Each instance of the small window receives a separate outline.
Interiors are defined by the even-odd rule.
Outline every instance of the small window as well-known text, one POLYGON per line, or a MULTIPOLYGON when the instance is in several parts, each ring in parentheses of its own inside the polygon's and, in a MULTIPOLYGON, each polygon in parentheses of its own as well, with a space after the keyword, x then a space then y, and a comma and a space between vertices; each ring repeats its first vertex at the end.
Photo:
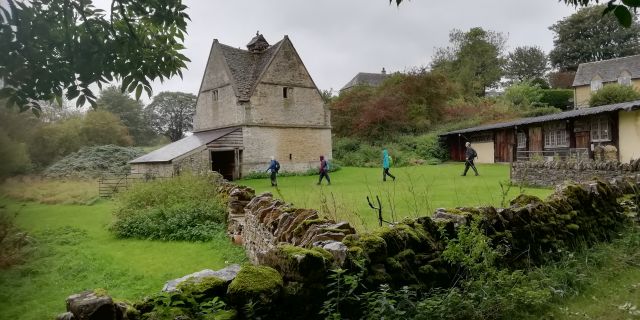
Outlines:
POLYGON ((592 119, 590 123, 590 134, 592 142, 597 142, 610 141, 611 139, 610 131, 610 127, 608 119, 606 116, 601 116, 592 119))
POLYGON ((527 140, 526 135, 524 132, 518 132, 517 135, 517 148, 522 149, 526 148, 526 144, 527 140))
POLYGON ((212 93, 212 97, 213 101, 218 101, 218 90, 213 90, 212 93))
POLYGON ((626 71, 621 72, 621 73, 618 78, 618 83, 621 85, 630 86, 631 84, 631 76, 630 72, 626 71))
POLYGON ((283 98, 286 99, 290 98, 293 91, 293 88, 289 87, 283 87, 283 98))
POLYGON ((549 124, 544 127, 544 140, 545 148, 555 148, 568 147, 569 145, 568 136, 566 128, 566 124, 563 122, 557 122, 549 124))
POLYGON ((292 154, 289 154, 289 160, 292 160, 292 154))

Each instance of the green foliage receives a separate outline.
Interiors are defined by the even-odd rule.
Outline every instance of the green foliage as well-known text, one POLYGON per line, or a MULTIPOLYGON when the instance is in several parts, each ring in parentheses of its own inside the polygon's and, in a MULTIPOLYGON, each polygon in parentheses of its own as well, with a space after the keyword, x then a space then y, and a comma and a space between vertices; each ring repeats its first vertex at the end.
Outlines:
POLYGON ((320 314, 325 316, 326 319, 338 320, 342 318, 342 314, 349 311, 349 307, 354 305, 357 301, 356 290, 360 288, 361 284, 361 279, 363 274, 363 270, 354 274, 350 274, 347 270, 341 268, 331 269, 331 273, 328 277, 327 294, 327 299, 324 300, 320 314))
POLYGON ((504 68, 505 76, 513 81, 529 81, 542 78, 548 69, 548 60, 546 55, 542 49, 536 46, 524 46, 522 47, 517 47, 507 55, 504 68))
POLYGON ((5 269, 17 264, 23 263, 29 251, 29 246, 32 241, 30 237, 15 226, 14 218, 4 208, 0 208, 0 270, 5 269))
POLYGON ((131 98, 128 94, 121 92, 118 88, 111 86, 101 91, 100 96, 96 103, 98 109, 105 110, 119 117, 123 124, 127 129, 132 138, 135 145, 149 145, 153 142, 155 135, 148 122, 145 118, 142 103, 131 98))
POLYGON ((460 86, 464 95, 469 96, 484 96, 487 89, 497 84, 503 74, 502 67, 504 63, 502 56, 506 39, 502 33, 485 30, 479 27, 475 27, 466 32, 456 29, 452 30, 449 35, 451 47, 437 49, 432 59, 431 69, 435 71, 442 72, 460 86))
POLYGON ((509 86, 505 91, 503 97, 506 102, 514 106, 519 107, 529 107, 532 103, 540 101, 543 95, 543 90, 536 86, 528 82, 522 82, 509 86))
POLYGON ((91 1, 70 0, 34 0, 30 1, 10 1, 0 13, 0 46, 6 51, 0 58, 0 78, 4 79, 5 86, 0 92, 0 98, 8 97, 9 105, 17 104, 23 111, 32 107, 35 113, 40 109, 39 101, 56 100, 61 101, 64 92, 69 100, 77 98, 77 105, 81 107, 86 101, 96 106, 96 98, 89 87, 118 80, 122 82, 121 91, 135 92, 138 99, 144 89, 151 96, 150 81, 163 80, 181 74, 181 70, 189 60, 181 54, 188 16, 185 12, 187 8, 181 1, 135 1, 111 0, 109 13, 94 7, 91 1))
POLYGON ((558 108, 563 110, 567 110, 573 108, 573 90, 569 89, 546 89, 542 91, 542 95, 538 101, 549 106, 558 108))
POLYGON ((640 25, 634 20, 629 27, 622 27, 613 15, 603 15, 604 5, 583 8, 570 16, 562 19, 549 28, 555 33, 554 40, 554 48, 549 54, 551 64, 562 71, 567 70, 576 70, 579 64, 589 62, 604 60, 633 55, 640 53, 640 25))
POLYGON ((280 297, 283 287, 283 280, 281 275, 273 268, 265 266, 244 265, 229 285, 227 292, 228 299, 236 306, 250 306, 244 310, 246 318, 270 318, 268 315, 278 308, 280 297))
POLYGON ((431 129, 441 117, 441 111, 453 90, 447 78, 440 74, 419 70, 405 74, 396 74, 387 78, 380 87, 374 88, 363 86, 356 87, 342 94, 331 102, 333 132, 340 137, 356 137, 370 141, 382 140, 397 134, 412 134, 425 132, 431 129))
POLYGON ((26 173, 30 169, 31 165, 27 147, 25 143, 19 142, 11 139, 5 131, 0 127, 0 181, 9 176, 26 173))
POLYGON ((130 147, 123 147, 112 145, 84 147, 77 152, 70 154, 49 167, 44 171, 44 175, 48 177, 66 178, 70 177, 89 178, 94 178, 110 174, 124 174, 129 173, 130 169, 128 162, 144 154, 142 150, 130 147))
POLYGON ((92 111, 83 116, 75 116, 55 122, 49 123, 44 123, 38 126, 30 136, 27 143, 31 160, 37 167, 45 167, 72 153, 77 151, 85 146, 90 146, 110 144, 125 146, 131 145, 132 141, 127 130, 116 116, 106 111, 98 110, 100 111, 92 111))
POLYGON ((522 114, 523 117, 534 117, 551 114, 562 112, 562 110, 551 106, 546 106, 542 107, 531 107, 525 110, 522 114))
POLYGON ((608 84, 591 95, 589 102, 589 106, 592 107, 603 105, 612 104, 636 100, 640 100, 640 93, 631 86, 627 86, 618 84, 608 84))
POLYGON ((215 190, 216 186, 211 176, 193 175, 186 173, 176 177, 137 184, 128 192, 118 194, 118 207, 114 215, 115 219, 110 229, 120 238, 132 238, 170 240, 205 241, 224 237, 225 221, 225 207, 215 190))
POLYGON ((146 116, 156 133, 167 136, 172 141, 176 141, 184 137, 185 133, 193 129, 193 117, 195 112, 196 102, 196 96, 192 94, 180 92, 161 92, 153 98, 153 101, 145 109, 146 116))

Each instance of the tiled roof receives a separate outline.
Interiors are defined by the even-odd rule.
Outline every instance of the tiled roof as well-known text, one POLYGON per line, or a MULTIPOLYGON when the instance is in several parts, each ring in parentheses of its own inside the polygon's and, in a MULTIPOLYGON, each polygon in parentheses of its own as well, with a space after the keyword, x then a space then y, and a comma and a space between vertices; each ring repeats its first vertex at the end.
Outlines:
POLYGON ((283 41, 281 40, 267 49, 259 53, 254 53, 222 44, 220 44, 221 51, 230 70, 233 82, 237 89, 239 94, 239 100, 244 101, 248 101, 251 96, 252 92, 255 87, 259 77, 267 67, 269 63, 279 48, 283 41))
POLYGON ((622 72, 626 71, 630 73, 632 79, 640 78, 640 55, 633 55, 635 56, 630 56, 595 62, 583 63, 579 65, 574 79, 573 86, 581 86, 590 84, 594 77, 598 75, 602 78, 602 82, 610 82, 617 81, 622 72))
POLYGON ((131 161, 128 163, 168 162, 180 156, 196 149, 204 145, 220 138, 232 132, 238 128, 229 128, 197 132, 192 135, 167 145, 131 161))
POLYGON ((505 128, 538 123, 561 120, 609 112, 621 110, 630 111, 640 109, 640 100, 621 103, 588 108, 583 108, 559 113, 527 118, 523 118, 511 121, 485 125, 464 129, 448 132, 439 135, 442 136, 482 131, 505 128))
POLYGON ((386 78, 390 76, 389 74, 381 73, 364 73, 359 73, 350 81, 340 89, 341 91, 355 86, 362 85, 367 85, 371 86, 376 87, 382 84, 386 78))

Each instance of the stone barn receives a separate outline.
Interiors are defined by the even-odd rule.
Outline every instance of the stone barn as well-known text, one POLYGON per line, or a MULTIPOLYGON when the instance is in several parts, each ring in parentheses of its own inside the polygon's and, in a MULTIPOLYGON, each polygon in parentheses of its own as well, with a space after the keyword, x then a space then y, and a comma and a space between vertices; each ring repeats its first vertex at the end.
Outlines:
POLYGON ((196 172, 217 171, 230 180, 240 178, 248 173, 265 171, 272 155, 280 161, 282 171, 300 172, 308 170, 318 165, 320 154, 332 159, 330 112, 313 80, 288 36, 273 45, 269 44, 261 34, 257 34, 248 44, 245 50, 222 44, 214 39, 199 91, 194 119, 194 134, 131 161, 132 173, 162 176, 170 176, 184 170, 190 170, 196 172))

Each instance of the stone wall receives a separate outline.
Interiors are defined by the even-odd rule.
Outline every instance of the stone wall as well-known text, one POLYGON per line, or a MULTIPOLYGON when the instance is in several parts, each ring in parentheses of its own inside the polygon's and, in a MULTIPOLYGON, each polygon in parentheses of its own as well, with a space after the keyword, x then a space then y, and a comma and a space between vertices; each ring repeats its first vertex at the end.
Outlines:
POLYGON ((591 181, 595 178, 601 179, 606 181, 632 179, 640 181, 640 160, 635 160, 628 163, 621 163, 617 161, 600 161, 587 160, 583 161, 546 161, 514 162, 511 167, 511 179, 512 183, 543 187, 550 187, 561 184, 566 181, 572 181, 580 183, 591 181))

